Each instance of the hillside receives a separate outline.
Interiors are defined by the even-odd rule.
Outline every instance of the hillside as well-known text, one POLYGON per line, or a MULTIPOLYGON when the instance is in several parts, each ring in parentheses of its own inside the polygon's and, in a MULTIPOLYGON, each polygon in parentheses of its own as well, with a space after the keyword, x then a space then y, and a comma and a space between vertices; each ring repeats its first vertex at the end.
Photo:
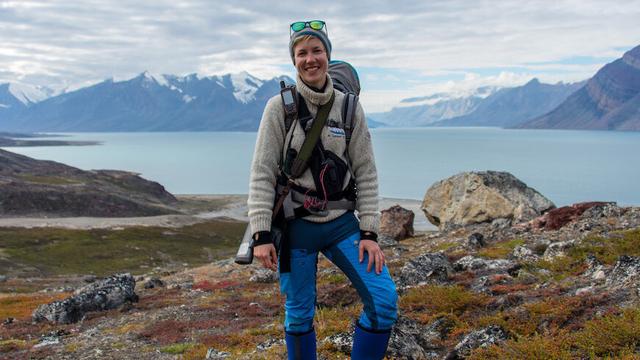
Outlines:
POLYGON ((585 86, 567 98, 564 102, 548 113, 521 124, 519 128, 558 129, 622 130, 640 130, 640 45, 623 54, 622 58, 616 60, 600 69, 588 82, 585 86))

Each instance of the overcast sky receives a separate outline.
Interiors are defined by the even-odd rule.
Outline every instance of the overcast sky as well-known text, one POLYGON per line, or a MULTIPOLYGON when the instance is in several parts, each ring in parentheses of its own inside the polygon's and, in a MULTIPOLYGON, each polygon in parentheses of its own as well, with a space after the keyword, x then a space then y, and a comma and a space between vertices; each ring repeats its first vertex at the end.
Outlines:
POLYGON ((590 77, 603 65, 619 57, 626 51, 640 44, 640 0, 608 1, 604 0, 486 1, 479 0, 413 1, 238 1, 168 0, 139 1, 109 0, 0 1, 0 82, 19 82, 59 88, 66 87, 76 88, 111 78, 118 80, 128 79, 148 69, 151 73, 185 75, 191 73, 206 75, 233 73, 244 71, 261 78, 294 73, 288 51, 289 23, 297 20, 324 19, 334 48, 331 58, 349 61, 359 69, 363 86, 362 102, 368 112, 386 110, 403 98, 488 85, 510 86, 522 84, 536 76, 543 82, 576 81, 590 77))

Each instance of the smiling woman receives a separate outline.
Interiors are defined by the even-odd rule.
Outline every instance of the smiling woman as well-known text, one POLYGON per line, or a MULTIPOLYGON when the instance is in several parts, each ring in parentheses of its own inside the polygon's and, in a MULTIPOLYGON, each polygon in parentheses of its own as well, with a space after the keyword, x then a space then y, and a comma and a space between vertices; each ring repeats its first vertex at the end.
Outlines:
POLYGON ((356 288, 364 306, 356 325, 351 359, 382 359, 386 351, 391 329, 397 318, 397 295, 394 283, 385 264, 385 257, 377 242, 379 223, 377 174, 370 136, 362 109, 358 103, 351 126, 342 122, 347 95, 334 88, 333 80, 328 74, 331 46, 324 21, 314 21, 291 23, 290 54, 297 71, 295 90, 297 101, 284 103, 286 97, 277 95, 270 99, 264 111, 257 138, 252 166, 248 204, 251 232, 253 236, 254 256, 267 268, 280 271, 280 291, 286 295, 285 310, 285 336, 289 359, 316 359, 316 336, 313 324, 316 299, 316 275, 318 256, 320 252, 342 270, 356 288), (271 236, 272 218, 283 231, 282 241, 276 242, 271 236), (294 121, 290 127, 285 126, 285 107, 288 120, 294 121), (353 129, 348 142, 345 129, 353 129))

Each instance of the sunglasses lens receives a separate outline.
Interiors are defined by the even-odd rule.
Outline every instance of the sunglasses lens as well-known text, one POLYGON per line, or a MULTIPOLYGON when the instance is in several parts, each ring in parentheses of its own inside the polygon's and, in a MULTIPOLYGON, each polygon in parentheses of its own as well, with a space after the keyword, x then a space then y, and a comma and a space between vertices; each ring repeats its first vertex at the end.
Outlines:
POLYGON ((295 32, 299 31, 305 28, 305 22, 296 22, 291 24, 291 29, 295 32))
POLYGON ((310 27, 314 30, 320 30, 323 28, 324 24, 324 22, 322 21, 311 21, 309 24, 310 27))

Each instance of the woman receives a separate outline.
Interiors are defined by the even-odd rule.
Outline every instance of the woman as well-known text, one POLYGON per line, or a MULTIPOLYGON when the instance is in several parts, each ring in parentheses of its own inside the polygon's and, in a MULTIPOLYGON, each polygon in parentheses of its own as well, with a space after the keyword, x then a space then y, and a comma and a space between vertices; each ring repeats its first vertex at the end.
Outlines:
POLYGON ((279 264, 281 292, 286 295, 285 312, 285 335, 289 359, 316 359, 316 341, 313 323, 316 295, 316 275, 318 252, 322 253, 343 271, 355 287, 365 307, 356 325, 352 354, 352 359, 382 359, 386 350, 391 329, 397 317, 397 293, 385 263, 384 255, 377 243, 377 235, 379 224, 377 175, 369 133, 362 108, 358 105, 348 149, 341 123, 344 94, 334 89, 332 80, 328 73, 328 65, 331 55, 331 46, 324 21, 293 22, 290 32, 290 53, 297 72, 296 89, 311 116, 316 117, 319 108, 330 108, 327 123, 322 130, 319 141, 320 145, 313 152, 311 163, 320 155, 326 165, 325 154, 333 159, 329 164, 346 163, 350 168, 341 180, 345 194, 353 177, 357 188, 356 217, 353 211, 329 206, 324 180, 326 173, 311 165, 300 177, 292 179, 295 189, 305 197, 302 215, 286 223, 287 254, 281 254, 281 259, 288 259, 290 263, 278 264, 278 257, 270 233, 273 209, 277 194, 275 188, 283 161, 291 150, 300 151, 305 139, 305 130, 297 119, 286 134, 284 105, 280 95, 271 98, 265 108, 258 133, 251 171, 250 189, 248 202, 250 223, 254 237, 254 255, 265 267, 275 271, 279 264))

